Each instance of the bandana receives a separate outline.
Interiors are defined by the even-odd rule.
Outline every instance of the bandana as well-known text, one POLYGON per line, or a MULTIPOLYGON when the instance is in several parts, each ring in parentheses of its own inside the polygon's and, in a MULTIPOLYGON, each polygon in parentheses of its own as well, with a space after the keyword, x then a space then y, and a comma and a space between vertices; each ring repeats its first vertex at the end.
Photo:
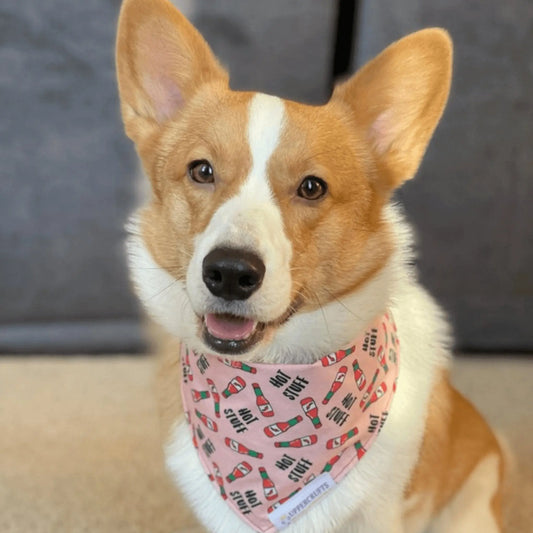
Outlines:
POLYGON ((299 514, 342 479, 362 458, 385 423, 398 376, 399 345, 392 315, 388 313, 373 322, 360 337, 346 347, 323 357, 313 364, 254 364, 188 350, 186 346, 181 346, 183 373, 182 399, 193 442, 205 471, 223 498, 241 518, 257 531, 271 533, 289 525, 299 514))

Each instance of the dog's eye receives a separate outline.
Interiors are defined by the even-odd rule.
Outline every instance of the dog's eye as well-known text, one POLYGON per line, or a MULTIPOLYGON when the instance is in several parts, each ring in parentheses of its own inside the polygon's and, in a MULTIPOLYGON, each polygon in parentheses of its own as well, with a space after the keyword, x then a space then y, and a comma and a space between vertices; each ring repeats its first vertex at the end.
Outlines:
POLYGON ((306 176, 302 181, 298 189, 298 196, 299 196, 307 200, 317 200, 323 197, 327 192, 327 186, 326 182, 319 178, 315 176, 306 176))
POLYGON ((191 179, 196 182, 201 184, 214 183, 214 172, 212 167, 210 163, 206 160, 195 160, 188 165, 188 173, 191 179))

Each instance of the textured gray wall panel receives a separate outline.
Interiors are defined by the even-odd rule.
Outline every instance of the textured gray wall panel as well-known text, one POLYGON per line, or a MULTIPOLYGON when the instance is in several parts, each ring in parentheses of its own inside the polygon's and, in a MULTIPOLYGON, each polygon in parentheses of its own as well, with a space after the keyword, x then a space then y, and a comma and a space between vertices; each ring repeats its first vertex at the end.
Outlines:
POLYGON ((135 305, 127 283, 121 245, 123 234, 122 225, 133 201, 133 192, 130 179, 134 166, 133 152, 122 133, 114 78, 113 53, 114 29, 119 3, 102 0, 89 0, 79 3, 57 0, 44 2, 33 1, 3 2, 0 7, 0 185, 0 322, 73 320, 77 319, 130 317, 135 315, 135 305))
POLYGON ((287 98, 313 103, 325 102, 329 96, 331 64, 334 40, 336 5, 335 1, 293 0, 270 0, 266 2, 243 0, 214 0, 193 2, 192 19, 213 48, 225 66, 229 67, 232 88, 243 90, 259 90, 287 98))
POLYGON ((461 345, 481 349, 531 349, 533 344, 533 239, 533 3, 529 0, 478 0, 467 2, 456 0, 410 1, 367 0, 363 4, 360 23, 357 62, 361 64, 391 42, 412 31, 428 26, 441 26, 449 29, 455 44, 455 69, 451 97, 447 109, 416 179, 401 190, 399 195, 418 230, 421 254, 420 265, 423 280, 451 313, 461 345))

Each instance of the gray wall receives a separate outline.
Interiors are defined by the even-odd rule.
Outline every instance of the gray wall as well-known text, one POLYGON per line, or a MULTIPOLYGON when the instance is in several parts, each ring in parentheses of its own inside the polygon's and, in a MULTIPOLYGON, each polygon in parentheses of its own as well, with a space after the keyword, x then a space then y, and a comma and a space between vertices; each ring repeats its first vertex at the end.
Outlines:
MULTIPOLYGON (((122 251, 123 222, 134 200, 130 177, 134 168, 134 156, 130 144, 122 134, 115 86, 112 45, 119 3, 106 0, 86 0, 82 2, 22 0, 0 3, 0 349, 97 349, 102 336, 114 339, 114 326, 121 328, 136 315, 135 303, 127 283, 122 251)), ((130 327, 128 337, 112 341, 127 347, 138 344, 140 337, 135 327, 130 327)))
MULTIPOLYGON (((135 156, 132 146, 122 133, 114 78, 113 43, 119 0, 87 0, 83 2, 22 0, 0 4, 0 351, 79 351, 124 350, 141 346, 137 307, 128 285, 122 250, 123 224, 135 201, 135 156)), ((399 36, 429 24, 448 26, 456 43, 456 71, 451 103, 418 177, 400 193, 420 233, 422 277, 453 314, 462 345, 475 348, 533 348, 533 330, 524 320, 533 310, 531 201, 533 70, 532 3, 527 0, 458 2, 454 0, 414 1, 367 0, 362 5, 356 60, 362 61, 399 36)), ((335 3, 306 0, 255 2, 248 0, 175 0, 183 4, 230 71, 234 88, 254 88, 309 102, 322 102, 329 94, 335 3)))

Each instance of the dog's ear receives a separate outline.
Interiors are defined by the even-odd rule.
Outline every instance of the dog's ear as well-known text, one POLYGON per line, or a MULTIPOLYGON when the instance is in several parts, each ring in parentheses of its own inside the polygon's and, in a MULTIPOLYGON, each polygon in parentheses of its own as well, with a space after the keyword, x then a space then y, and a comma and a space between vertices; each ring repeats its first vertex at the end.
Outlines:
POLYGON ((445 107, 450 88, 452 57, 452 42, 447 32, 437 27, 416 32, 392 44, 379 55, 359 70, 354 76, 335 88, 332 100, 340 99, 351 108, 353 122, 362 127, 369 142, 381 175, 386 181, 385 186, 391 190, 415 175, 427 146, 445 107))
POLYGON ((116 49, 116 63, 122 114, 127 134, 136 143, 141 142, 157 129, 160 125, 176 115, 200 86, 206 83, 219 81, 227 86, 229 77, 219 64, 204 39, 179 11, 168 0, 125 0, 120 11, 116 49))

